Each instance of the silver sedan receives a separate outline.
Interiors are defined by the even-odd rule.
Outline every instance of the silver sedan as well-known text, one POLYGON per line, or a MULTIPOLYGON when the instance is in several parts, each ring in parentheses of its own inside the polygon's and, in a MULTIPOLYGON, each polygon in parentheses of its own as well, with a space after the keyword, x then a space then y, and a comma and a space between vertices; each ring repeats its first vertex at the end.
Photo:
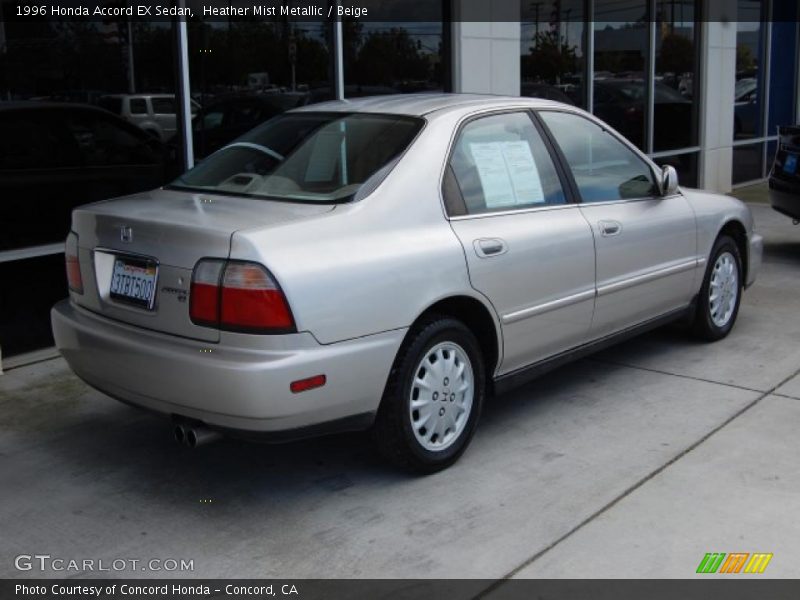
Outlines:
POLYGON ((162 189, 84 206, 74 211, 65 253, 71 297, 53 307, 52 322, 56 344, 73 370, 90 385, 120 400, 172 417, 176 438, 192 446, 224 434, 275 440, 371 427, 377 445, 394 463, 429 473, 452 464, 465 450, 475 430, 485 398, 579 356, 670 321, 685 319, 695 334, 708 341, 726 337, 735 323, 743 289, 754 281, 761 261, 762 238, 754 233, 750 210, 735 198, 680 187, 673 167, 661 169, 607 125, 577 108, 535 99, 429 94, 371 98, 322 104, 285 113, 252 130, 162 189))

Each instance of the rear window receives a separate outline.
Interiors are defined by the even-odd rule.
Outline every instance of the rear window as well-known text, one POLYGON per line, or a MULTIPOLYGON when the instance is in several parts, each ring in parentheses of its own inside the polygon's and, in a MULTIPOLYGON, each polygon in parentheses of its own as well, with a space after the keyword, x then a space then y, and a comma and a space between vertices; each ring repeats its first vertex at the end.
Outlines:
POLYGON ((348 201, 355 195, 361 185, 404 151, 422 127, 423 120, 403 116, 355 113, 314 113, 283 114, 254 129, 218 151, 176 180, 171 187, 176 188, 240 194, 289 201, 327 203, 348 201))

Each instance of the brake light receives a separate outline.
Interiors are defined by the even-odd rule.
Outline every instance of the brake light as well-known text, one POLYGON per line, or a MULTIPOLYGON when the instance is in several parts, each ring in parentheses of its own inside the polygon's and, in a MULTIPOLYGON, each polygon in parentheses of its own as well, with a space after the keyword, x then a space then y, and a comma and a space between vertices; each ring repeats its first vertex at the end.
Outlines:
POLYGON ((79 294, 83 294, 83 285, 78 254, 78 238, 76 234, 70 233, 67 238, 65 245, 65 253, 66 271, 68 286, 71 291, 79 294))
POLYGON ((285 296, 274 278, 263 266, 257 263, 240 261, 226 261, 215 259, 204 259, 197 264, 193 274, 190 297, 190 315, 193 322, 202 325, 213 326, 227 330, 254 333, 282 333, 295 331, 295 324, 285 296))
POLYGON ((190 319, 197 324, 215 326, 219 324, 220 283, 225 261, 221 260, 201 260, 196 266, 193 273, 190 294, 190 319))

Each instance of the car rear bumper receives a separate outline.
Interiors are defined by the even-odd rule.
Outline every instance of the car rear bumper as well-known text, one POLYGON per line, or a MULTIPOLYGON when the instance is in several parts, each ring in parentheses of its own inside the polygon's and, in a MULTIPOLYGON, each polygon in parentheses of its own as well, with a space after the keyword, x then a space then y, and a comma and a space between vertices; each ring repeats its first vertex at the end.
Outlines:
POLYGON ((769 195, 772 208, 778 212, 796 220, 800 220, 800 190, 795 186, 786 186, 780 182, 771 179, 769 183, 769 195))
POLYGON ((760 270, 763 258, 763 236, 753 233, 749 238, 747 278, 746 276, 745 287, 748 287, 754 283, 760 270))
POLYGON ((200 421, 211 427, 254 434, 290 433, 295 430, 322 433, 328 423, 351 429, 365 426, 376 411, 394 358, 406 331, 397 330, 328 345, 319 344, 310 333, 263 337, 268 350, 213 344, 146 330, 104 318, 64 300, 53 307, 51 317, 56 345, 73 371, 91 386, 124 402, 178 418, 200 421), (300 393, 290 392, 290 382, 318 375, 326 375, 325 386, 300 393))

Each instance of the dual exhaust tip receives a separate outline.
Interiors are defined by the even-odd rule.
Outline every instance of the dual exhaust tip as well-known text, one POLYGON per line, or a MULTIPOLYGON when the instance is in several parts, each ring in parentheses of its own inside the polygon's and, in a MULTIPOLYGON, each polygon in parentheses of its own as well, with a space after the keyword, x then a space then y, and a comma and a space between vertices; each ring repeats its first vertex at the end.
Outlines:
POLYGON ((177 424, 173 431, 174 439, 180 444, 192 448, 196 448, 202 445, 208 444, 221 438, 222 434, 202 426, 198 426, 187 424, 177 424))

